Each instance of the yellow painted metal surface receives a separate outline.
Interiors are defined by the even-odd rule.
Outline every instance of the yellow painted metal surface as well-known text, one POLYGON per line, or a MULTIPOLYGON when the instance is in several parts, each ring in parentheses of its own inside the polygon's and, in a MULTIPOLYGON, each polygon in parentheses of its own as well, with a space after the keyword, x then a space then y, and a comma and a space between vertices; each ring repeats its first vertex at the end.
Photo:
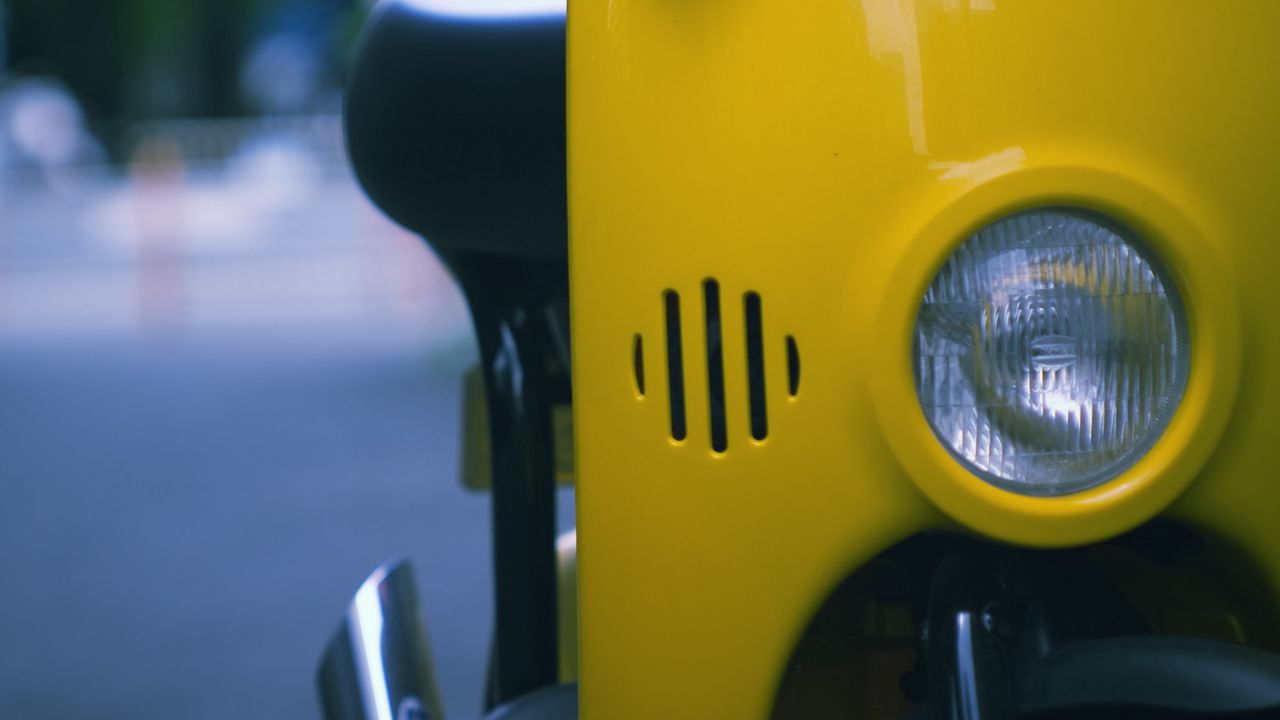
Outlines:
POLYGON ((1278 189, 1280 185, 1280 3, 938 0, 572 0, 569 21, 569 164, 580 586, 581 700, 586 719, 767 717, 787 655, 817 606, 840 578, 890 544, 925 528, 952 522, 1005 541, 1040 546, 1072 545, 1106 538, 1165 511, 1242 548, 1269 579, 1266 599, 1280 590, 1280 477, 1275 468, 1280 384, 1278 189), (1102 211, 1139 233, 1172 274, 1190 315, 1192 354, 1188 395, 1156 448, 1121 477, 1095 490, 1062 498, 1023 498, 981 483, 958 466, 932 436, 915 399, 909 362, 912 324, 919 298, 946 254, 978 226, 1021 208, 1064 204, 1102 211), (712 452, 701 282, 710 277, 720 283, 728 449, 712 452), (750 437, 742 297, 750 290, 761 295, 769 437, 750 437), (688 438, 671 439, 662 293, 680 292, 688 438), (799 394, 788 395, 785 338, 794 335, 802 361, 799 394), (645 394, 636 387, 631 352, 637 332, 644 338, 645 394))

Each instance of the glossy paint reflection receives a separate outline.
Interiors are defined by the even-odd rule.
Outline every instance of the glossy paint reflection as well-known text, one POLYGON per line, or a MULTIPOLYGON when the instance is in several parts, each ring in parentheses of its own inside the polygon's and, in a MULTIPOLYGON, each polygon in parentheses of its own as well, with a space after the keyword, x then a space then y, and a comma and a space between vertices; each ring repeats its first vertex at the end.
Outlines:
POLYGON ((916 15, 916 3, 912 0, 862 0, 867 46, 872 55, 883 62, 893 57, 902 67, 902 86, 908 121, 908 130, 913 148, 917 154, 928 154, 928 145, 925 128, 923 75, 916 15))

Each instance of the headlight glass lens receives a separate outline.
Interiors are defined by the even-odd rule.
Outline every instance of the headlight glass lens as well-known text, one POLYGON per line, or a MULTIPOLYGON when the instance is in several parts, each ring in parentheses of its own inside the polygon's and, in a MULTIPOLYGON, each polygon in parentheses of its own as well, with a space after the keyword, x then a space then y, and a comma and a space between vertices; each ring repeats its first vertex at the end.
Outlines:
POLYGON ((994 485, 1023 494, 1046 496, 1077 492, 1111 480, 1142 456, 1158 439, 1182 397, 1188 374, 1187 322, 1174 286, 1152 258, 1103 219, 1082 211, 1052 208, 1018 213, 991 224, 965 241, 940 270, 925 294, 915 326, 915 380, 921 406, 938 439, 972 472, 994 485))

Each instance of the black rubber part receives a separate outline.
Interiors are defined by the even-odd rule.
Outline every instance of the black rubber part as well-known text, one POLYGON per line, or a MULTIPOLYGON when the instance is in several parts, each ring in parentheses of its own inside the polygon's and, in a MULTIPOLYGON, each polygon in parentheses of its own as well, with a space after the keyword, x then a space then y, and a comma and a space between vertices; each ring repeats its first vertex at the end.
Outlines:
POLYGON ((1081 641, 1065 645, 1024 669, 1019 680, 1018 705, 1021 712, 1039 712, 1117 708, 1141 709, 1213 716, 1270 711, 1280 717, 1280 656, 1231 643, 1184 637, 1142 636, 1081 641))
POLYGON ((576 683, 548 687, 520 698, 507 705, 496 708, 493 712, 486 716, 486 720, 576 720, 579 714, 578 687, 576 683))

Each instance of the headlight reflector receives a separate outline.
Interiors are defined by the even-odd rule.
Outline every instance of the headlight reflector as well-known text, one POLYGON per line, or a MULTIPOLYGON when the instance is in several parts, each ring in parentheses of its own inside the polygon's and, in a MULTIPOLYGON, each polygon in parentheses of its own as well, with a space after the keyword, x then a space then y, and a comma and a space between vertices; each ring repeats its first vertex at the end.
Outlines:
POLYGON ((993 485, 1027 495, 1059 495, 1085 490, 1114 478, 1141 457, 1161 435, 1185 391, 1189 353, 1186 318, 1174 285, 1148 254, 1099 217, 1071 209, 1050 208, 1017 213, 976 232, 951 255, 926 292, 914 329, 914 375, 921 407, 938 439, 971 471, 993 485))

